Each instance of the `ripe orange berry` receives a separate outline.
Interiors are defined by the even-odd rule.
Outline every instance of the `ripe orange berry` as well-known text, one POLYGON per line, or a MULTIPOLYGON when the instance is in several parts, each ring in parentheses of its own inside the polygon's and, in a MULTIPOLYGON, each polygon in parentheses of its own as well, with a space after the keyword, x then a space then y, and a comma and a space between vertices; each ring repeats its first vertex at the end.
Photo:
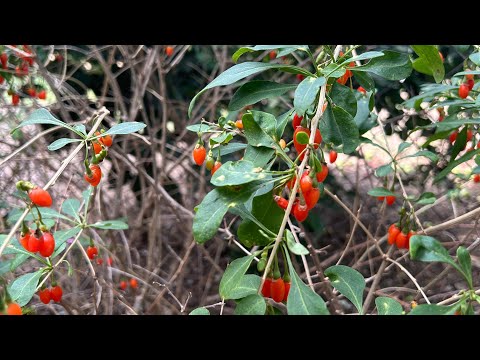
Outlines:
POLYGON ((10 303, 7 308, 7 315, 22 315, 22 310, 20 306, 16 303, 10 303))
POLYGON ((127 287, 127 282, 125 281, 121 281, 119 286, 121 290, 125 290, 127 287))
POLYGON ((31 190, 28 192, 29 197, 34 204, 40 207, 50 207, 52 204, 52 199, 48 191, 41 189, 43 188, 36 187, 31 190))
POLYGON ((49 257, 53 254, 55 247, 55 240, 52 234, 48 232, 44 232, 40 239, 40 243, 41 243, 39 250, 40 254, 44 257, 49 257))
POLYGON ((272 278, 266 278, 264 284, 262 288, 262 295, 266 298, 270 298, 271 294, 271 290, 272 278))
POLYGON ((305 200, 308 210, 312 209, 315 206, 319 199, 321 195, 321 193, 319 189, 317 188, 312 188, 309 192, 304 195, 305 200))
POLYGON ((240 119, 236 121, 235 124, 238 129, 242 130, 243 128, 243 123, 241 119, 240 119))
POLYGON ((397 235, 395 240, 396 244, 399 249, 403 248, 407 248, 407 241, 408 235, 406 234, 402 231, 397 235))
POLYGON ((52 300, 56 302, 60 302, 62 298, 63 292, 62 288, 61 287, 57 285, 57 286, 52 287, 50 291, 52 300))
POLYGON ((460 98, 465 99, 468 95, 470 90, 468 84, 466 83, 462 83, 459 88, 458 94, 460 98))
POLYGON ((101 179, 102 175, 101 168, 97 165, 92 163, 89 167, 92 173, 90 177, 85 171, 84 176, 84 178, 90 185, 94 187, 98 185, 101 179))
POLYGON ((38 294, 42 303, 47 304, 51 301, 51 293, 50 289, 46 288, 42 290, 39 290, 38 294))
POLYGON ((338 155, 336 151, 335 150, 331 150, 329 154, 329 157, 330 163, 334 163, 336 160, 338 155))
POLYGON ((366 94, 366 90, 361 86, 359 86, 357 90, 358 91, 364 94, 366 94))
POLYGON ((206 150, 204 146, 200 144, 197 144, 194 149, 192 153, 192 156, 195 163, 199 166, 201 166, 203 163, 206 157, 206 150))
POLYGON ((285 293, 285 287, 284 280, 281 278, 277 278, 279 279, 274 279, 271 284, 271 297, 274 301, 279 302, 283 301, 283 300, 285 293))
POLYGON ((395 196, 386 196, 386 199, 387 205, 391 205, 395 202, 396 198, 395 196))
POLYGON ((98 255, 98 248, 97 250, 96 246, 88 246, 87 249, 87 254, 89 259, 92 260, 98 255))
POLYGON ((286 282, 284 281, 285 290, 284 293, 284 297, 282 301, 285 302, 288 300, 288 297, 290 289, 291 284, 290 282, 286 282))
POLYGON ((102 149, 102 145, 99 143, 101 142, 93 141, 92 144, 94 151, 95 154, 99 154, 100 153, 102 149))
POLYGON ((211 172, 212 177, 216 171, 222 166, 222 163, 219 161, 215 161, 215 163, 211 171, 211 172))
POLYGON ((172 56, 174 52, 174 48, 171 46, 167 46, 165 50, 166 54, 168 57, 172 56))
POLYGON ((131 278, 130 281, 130 287, 134 289, 136 289, 138 287, 138 283, 137 279, 133 278, 131 278))
POLYGON ((317 172, 316 177, 318 182, 323 183, 326 178, 328 175, 328 171, 329 171, 326 163, 322 163, 322 168, 320 172, 317 172))
POLYGON ((276 195, 274 197, 274 201, 276 202, 279 207, 285 210, 286 209, 288 205, 288 201, 284 198, 280 196, 276 195))
POLYGON ((480 174, 475 174, 473 179, 475 183, 479 183, 480 181, 480 174))
POLYGON ((308 216, 309 211, 307 205, 305 204, 295 203, 293 206, 293 214, 297 221, 302 222, 306 220, 308 216))
POLYGON ((269 52, 269 56, 270 60, 272 60, 276 58, 277 54, 278 53, 274 50, 273 50, 269 52))
POLYGON ((37 99, 44 100, 46 99, 46 92, 45 90, 41 90, 38 94, 37 96, 39 98, 37 99))

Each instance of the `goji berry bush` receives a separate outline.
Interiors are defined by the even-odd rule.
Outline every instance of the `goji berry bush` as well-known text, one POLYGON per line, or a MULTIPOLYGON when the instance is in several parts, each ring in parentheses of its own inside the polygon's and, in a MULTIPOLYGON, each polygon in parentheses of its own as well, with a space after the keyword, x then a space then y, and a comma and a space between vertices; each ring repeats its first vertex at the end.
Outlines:
POLYGON ((0 314, 239 314, 243 315, 326 314, 476 314, 480 300, 478 280, 478 183, 480 179, 478 78, 480 65, 478 46, 259 45, 255 46, 58 46, 6 45, 0 47, 1 126, 4 141, 0 145, 2 231, 0 237, 0 314))

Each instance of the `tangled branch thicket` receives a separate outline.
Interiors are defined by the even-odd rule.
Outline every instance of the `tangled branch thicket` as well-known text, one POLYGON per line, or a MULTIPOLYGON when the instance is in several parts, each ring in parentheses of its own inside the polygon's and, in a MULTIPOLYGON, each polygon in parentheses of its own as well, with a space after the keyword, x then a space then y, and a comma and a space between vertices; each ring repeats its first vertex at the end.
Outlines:
MULTIPOLYGON (((47 106, 54 115, 68 123, 83 123, 104 105, 111 112, 104 120, 109 126, 120 121, 141 121, 148 125, 144 133, 125 136, 116 141, 103 165, 104 177, 95 194, 91 219, 112 219, 126 217, 129 230, 112 231, 89 228, 87 232, 99 246, 104 265, 95 265, 98 283, 91 276, 88 266, 78 249, 69 253, 67 259, 74 270, 71 278, 67 274, 67 265, 62 266, 57 279, 64 289, 64 299, 61 304, 42 305, 34 296, 37 314, 185 314, 197 307, 210 305, 213 313, 232 314, 233 308, 230 303, 222 304, 217 287, 227 264, 246 251, 235 238, 236 218, 228 214, 214 240, 198 246, 192 237, 192 221, 195 207, 210 189, 209 172, 192 164, 191 153, 197 141, 196 135, 185 128, 202 120, 215 121, 223 104, 227 105, 235 90, 230 86, 215 88, 199 99, 189 120, 186 115, 190 100, 196 93, 232 64, 231 55, 236 47, 176 45, 172 56, 166 56, 164 46, 122 45, 99 46, 37 46, 34 51, 49 54, 62 54, 63 62, 54 62, 52 56, 38 66, 39 81, 45 82, 51 90, 47 106), (134 277, 140 284, 137 290, 120 291, 118 282, 134 277), (113 261, 111 266, 105 266, 109 256, 113 261)), ((332 299, 324 278, 320 276, 325 268, 335 264, 344 264, 360 271, 366 279, 368 294, 395 298, 408 310, 412 301, 425 302, 419 286, 430 302, 447 302, 465 285, 454 269, 441 263, 428 264, 411 261, 404 251, 386 247, 386 233, 389 225, 398 219, 398 212, 366 194, 370 188, 381 185, 373 170, 385 162, 372 145, 365 144, 359 147, 359 156, 341 155, 327 182, 327 193, 310 215, 310 221, 297 228, 300 240, 308 245, 310 253, 306 260, 314 289, 327 300, 334 300, 336 313, 351 313, 357 310, 334 290, 332 299), (376 239, 392 261, 384 259, 365 229, 376 239)), ((56 152, 47 151, 48 143, 66 135, 64 129, 31 125, 13 134, 9 133, 30 111, 46 104, 34 101, 15 107, 0 98, 0 194, 1 233, 8 231, 7 214, 13 207, 22 205, 14 195, 16 182, 25 178, 41 185, 53 175, 70 151, 69 145, 56 152)), ((461 244, 471 251, 475 279, 480 273, 478 218, 478 191, 472 182, 465 182, 456 196, 447 196, 447 191, 455 185, 450 181, 433 186, 428 171, 416 171, 429 163, 418 158, 402 162, 401 179, 407 193, 416 196, 426 191, 444 195, 433 205, 427 205, 416 213, 423 226, 431 229, 452 255, 461 244), (458 222, 454 220, 470 211, 473 216, 458 222)), ((69 197, 80 198, 86 187, 82 158, 79 154, 66 169, 51 190, 59 209, 63 200, 69 197)), ((401 140, 398 134, 384 135, 383 126, 391 123, 400 134, 411 115, 406 113, 394 118, 382 115, 387 111, 377 107, 379 126, 369 132, 369 136, 387 145, 393 151, 401 140)), ((259 105, 285 111, 292 107, 287 96, 275 101, 265 102, 259 105)), ((306 281, 305 265, 300 258, 292 258, 297 271, 306 281)), ((32 270, 28 261, 16 270, 17 275, 32 270)), ((375 306, 370 297, 365 303, 365 309, 371 312, 375 306)), ((418 136, 408 139, 418 145, 422 139, 418 136)), ((294 78, 291 74, 279 74, 279 79, 294 78)), ((414 114, 426 118, 432 114, 414 114)))

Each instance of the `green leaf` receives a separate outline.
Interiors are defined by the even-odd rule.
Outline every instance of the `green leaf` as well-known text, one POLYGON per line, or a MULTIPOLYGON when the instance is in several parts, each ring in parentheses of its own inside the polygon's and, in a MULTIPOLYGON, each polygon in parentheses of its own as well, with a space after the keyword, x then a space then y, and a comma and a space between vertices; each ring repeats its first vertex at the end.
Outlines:
POLYGON ((18 303, 21 306, 25 306, 31 299, 35 293, 39 280, 44 271, 40 270, 32 273, 25 274, 19 277, 11 284, 9 289, 9 293, 13 301, 18 303))
POLYGON ((252 163, 254 167, 258 167, 263 168, 269 163, 275 153, 274 149, 267 147, 259 146, 261 147, 255 147, 247 144, 245 154, 242 160, 249 161, 252 163))
POLYGON ((146 126, 147 125, 141 122, 126 122, 115 125, 101 135, 103 136, 107 134, 113 135, 117 134, 123 134, 123 135, 132 133, 137 132, 145 128, 146 126))
POLYGON ((353 117, 345 110, 337 106, 328 106, 319 123, 319 127, 323 138, 323 142, 332 143, 337 146, 343 146, 342 151, 346 154, 353 152, 359 144, 359 131, 353 117))
POLYGON ((66 247, 66 241, 76 236, 82 229, 79 227, 75 227, 67 230, 62 230, 56 231, 54 235, 55 237, 55 250, 51 257, 52 259, 59 255, 66 247))
POLYGON ((439 54, 437 47, 433 45, 411 45, 411 47, 419 56, 419 58, 413 61, 413 68, 419 72, 429 75, 432 75, 437 83, 440 83, 443 79, 445 75, 445 71, 444 67, 443 62, 439 54))
POLYGON ((469 74, 476 75, 480 75, 480 70, 467 70, 469 71, 464 71, 457 73, 454 75, 453 76, 453 77, 469 75, 469 74))
POLYGON ((16 268, 22 264, 32 256, 29 254, 17 254, 14 258, 10 263, 10 266, 9 271, 13 272, 16 268))
POLYGON ((220 134, 219 134, 216 136, 212 136, 209 140, 211 145, 216 144, 228 144, 229 141, 233 139, 233 135, 231 133, 224 132, 220 134))
POLYGON ((441 94, 445 94, 450 91, 454 89, 458 89, 458 86, 453 85, 435 84, 422 85, 420 94, 405 101, 404 105, 409 108, 415 108, 415 103, 424 101, 429 99, 433 99, 434 96, 441 94))
POLYGON ((298 49, 304 51, 308 49, 308 45, 256 45, 258 46, 248 47, 242 47, 237 50, 232 56, 232 60, 236 63, 241 55, 250 52, 269 50, 273 50, 280 49, 280 51, 286 50, 290 51, 294 51, 298 49))
POLYGON ((375 305, 377 305, 377 309, 378 315, 402 315, 403 313, 403 309, 399 302, 391 298, 384 296, 380 296, 375 299, 375 305))
POLYGON ((107 220, 103 221, 100 221, 93 224, 90 224, 89 226, 101 229, 123 230, 130 228, 129 227, 127 223, 126 223, 122 220, 107 220))
POLYGON ((459 120, 452 120, 448 118, 447 117, 444 121, 431 124, 436 126, 438 132, 448 131, 459 128, 460 127, 467 124, 480 125, 480 119, 476 118, 472 118, 459 120))
POLYGON ((412 69, 412 64, 408 55, 407 54, 391 51, 384 51, 384 56, 372 59, 368 64, 351 68, 350 70, 355 73, 361 71, 367 71, 375 74, 389 80, 401 80, 408 77, 411 73, 412 69))
POLYGON ((214 80, 205 87, 191 100, 188 111, 188 116, 190 117, 197 98, 207 90, 216 87, 229 85, 247 77, 269 69, 278 69, 286 72, 298 74, 302 74, 306 76, 314 76, 311 73, 299 67, 288 65, 257 62, 243 62, 245 63, 238 64, 228 69, 215 78, 214 80))
POLYGON ((408 315, 452 315, 460 308, 461 302, 448 306, 444 306, 433 304, 423 304, 419 305, 412 309, 408 315))
POLYGON ((366 91, 373 92, 375 89, 375 83, 371 76, 366 72, 362 72, 358 71, 360 72, 353 72, 353 75, 361 87, 362 86, 366 91))
POLYGON ((244 132, 247 139, 249 145, 257 147, 262 146, 273 148, 276 146, 276 142, 271 132, 275 132, 276 121, 272 114, 271 117, 262 117, 263 121, 259 124, 251 113, 247 113, 243 115, 242 120, 244 128, 244 132))
POLYGON ((480 66, 480 53, 478 52, 470 54, 469 59, 474 63, 476 64, 474 65, 480 66))
POLYGON ((471 289, 473 288, 472 269, 471 259, 469 251, 468 251, 465 247, 461 246, 457 248, 457 257, 459 264, 459 265, 463 272, 463 274, 468 284, 471 289))
POLYGON ((376 119, 376 115, 370 112, 369 103, 370 99, 373 99, 372 92, 368 92, 367 96, 363 96, 360 92, 354 96, 357 98, 357 110, 355 115, 354 120, 359 130, 359 135, 363 134, 371 129, 377 125, 376 119))
POLYGON ((382 187, 377 187, 368 191, 368 195, 376 197, 383 196, 396 196, 395 193, 394 193, 387 189, 382 187))
POLYGON ((286 230, 286 238, 287 246, 290 252, 296 255, 308 255, 309 253, 308 249, 306 247, 301 244, 296 242, 294 238, 292 233, 288 230, 286 230))
POLYGON ((375 170, 375 175, 378 177, 382 177, 386 176, 392 172, 393 172, 392 162, 387 164, 379 167, 375 170))
POLYGON ((326 79, 323 77, 318 78, 312 77, 307 77, 299 84, 295 92, 294 97, 294 104, 295 112, 300 116, 304 116, 305 112, 306 112, 314 102, 321 87, 326 83, 326 79))
POLYGON ((329 77, 338 78, 344 75, 346 71, 345 67, 343 66, 338 67, 340 65, 336 63, 332 63, 328 65, 325 68, 321 69, 321 73, 326 76, 329 77))
POLYGON ((378 297, 375 299, 375 303, 377 308, 378 315, 402 315, 403 309, 400 303, 393 299, 388 297, 378 297))
POLYGON ((260 286, 261 279, 258 275, 248 274, 243 276, 241 280, 235 288, 230 292, 229 297, 231 299, 240 299, 253 294, 256 294, 260 286))
POLYGON ((254 104, 264 99, 280 96, 289 91, 297 88, 297 84, 284 84, 268 81, 259 80, 249 82, 241 86, 234 94, 228 106, 229 110, 239 110, 248 105, 254 104))
MULTIPOLYGON (((229 142, 229 143, 220 147, 220 152, 221 156, 222 156, 236 152, 247 148, 247 144, 243 143, 233 142, 229 142)), ((218 150, 216 148, 214 151, 215 155, 216 154, 218 150)))
POLYGON ((73 128, 85 136, 87 135, 86 129, 85 125, 81 124, 77 124, 73 126, 73 128))
POLYGON ((206 133, 212 133, 219 132, 219 130, 217 126, 210 126, 206 124, 194 124, 186 127, 187 130, 197 133, 199 132, 206 133))
POLYGON ((76 199, 66 199, 62 204, 62 212, 67 215, 68 215, 77 220, 77 222, 81 222, 81 221, 79 217, 78 212, 80 208, 80 201, 76 199))
POLYGON ((426 193, 422 193, 417 200, 414 201, 419 205, 423 205, 432 204, 436 201, 436 199, 435 195, 431 192, 424 192, 426 193))
POLYGON ((84 209, 88 209, 89 205, 89 203, 91 199, 93 192, 93 187, 89 186, 87 189, 82 192, 82 197, 84 201, 84 209))
POLYGON ((406 156, 403 158, 414 157, 422 156, 426 157, 433 162, 436 162, 438 159, 438 155, 428 150, 422 150, 410 155, 406 156))
POLYGON ((412 143, 407 142, 404 142, 400 143, 397 150, 397 154, 399 154, 404 151, 404 150, 412 145, 412 143))
POLYGON ((340 84, 335 81, 329 95, 334 104, 338 106, 349 113, 353 117, 355 117, 357 110, 357 101, 355 96, 352 90, 348 87, 340 84))
POLYGON ((220 282, 219 289, 219 293, 221 298, 226 300, 231 298, 232 293, 235 294, 235 288, 241 284, 244 275, 248 269, 254 257, 253 255, 249 255, 235 260, 228 265, 224 273, 220 282))
POLYGON ((238 301, 237 300, 237 305, 234 311, 234 315, 264 315, 266 310, 266 304, 265 300, 262 295, 256 294, 252 294, 238 301))
MULTIPOLYGON (((277 205, 273 198, 273 192, 269 192, 265 194, 254 198, 252 204, 252 216, 260 223, 273 233, 278 233, 285 212, 277 205)), ((250 219, 244 219, 238 228, 237 235, 239 239, 245 246, 250 247, 254 245, 266 245, 272 241, 260 232, 261 229, 258 224, 250 219)))
POLYGON ((61 138, 60 138, 51 143, 47 148, 51 151, 55 151, 61 148, 70 143, 76 142, 80 142, 83 140, 79 139, 61 138))
POLYGON ((240 185, 259 180, 264 180, 268 179, 269 175, 265 173, 261 167, 255 167, 252 162, 245 160, 234 161, 236 162, 228 161, 220 167, 211 178, 211 183, 216 186, 227 186, 240 185))
POLYGON ((290 118, 294 111, 294 109, 290 109, 285 113, 277 117, 276 132, 276 137, 277 139, 281 139, 283 135, 286 126, 290 118))
POLYGON ((455 268, 456 270, 461 272, 461 270, 454 261, 447 251, 440 242, 433 238, 433 237, 421 235, 415 235, 410 238, 410 256, 412 260, 427 262, 441 262, 449 264, 455 268))
POLYGON ((42 108, 32 112, 29 116, 10 132, 12 133, 19 128, 27 125, 38 124, 48 124, 60 126, 68 129, 74 132, 74 129, 70 126, 64 122, 54 117, 49 111, 44 108, 42 108))
POLYGON ((452 149, 452 152, 450 161, 453 161, 461 151, 465 148, 467 141, 467 127, 464 127, 458 134, 455 142, 452 149))
POLYGON ((287 303, 287 310, 289 315, 328 315, 329 313, 327 309, 326 304, 323 299, 302 281, 295 271, 289 256, 287 258, 291 280, 291 286, 287 303))
POLYGON ((354 56, 346 60, 346 61, 350 62, 364 60, 380 57, 384 56, 384 53, 379 51, 370 51, 366 52, 356 56, 354 56))
POLYGON ((363 305, 363 294, 365 287, 365 281, 362 275, 358 271, 343 265, 335 265, 325 269, 325 274, 334 288, 336 289, 354 304, 360 314, 363 314, 362 303, 363 305))
POLYGON ((206 195, 200 205, 195 208, 196 212, 193 221, 193 234, 196 241, 201 244, 211 239, 217 231, 224 216, 229 209, 230 208, 237 206, 246 202, 255 191, 259 188, 259 184, 250 183, 245 186, 233 187, 223 187, 214 189, 206 195))
POLYGON ((200 307, 193 310, 188 314, 191 315, 210 315, 210 314, 209 310, 204 307, 200 307))
POLYGON ((442 179, 446 176, 456 167, 462 163, 467 161, 469 160, 476 155, 480 153, 480 149, 474 149, 476 150, 467 152, 462 156, 456 160, 452 161, 438 174, 436 176, 434 179, 433 183, 437 183, 438 181, 442 179))
MULTIPOLYGON (((50 208, 47 208, 43 207, 38 209, 42 217, 42 219, 52 219, 59 218, 65 220, 70 220, 69 218, 61 214, 50 208)), ((16 222, 20 217, 23 212, 23 209, 20 209, 16 208, 18 209, 14 209, 9 213, 8 220, 11 224, 12 223, 16 222)), ((25 221, 29 221, 37 219, 37 215, 35 212, 35 217, 33 216, 31 212, 25 217, 25 221)))

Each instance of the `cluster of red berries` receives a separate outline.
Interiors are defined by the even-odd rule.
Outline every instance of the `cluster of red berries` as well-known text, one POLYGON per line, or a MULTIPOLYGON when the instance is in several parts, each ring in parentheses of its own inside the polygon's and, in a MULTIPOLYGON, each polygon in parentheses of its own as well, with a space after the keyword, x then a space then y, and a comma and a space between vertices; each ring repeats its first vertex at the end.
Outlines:
MULTIPOLYGON (((472 141, 473 138, 474 140, 474 135, 472 131, 473 130, 467 129, 466 136, 466 142, 462 150, 464 150, 467 146, 468 142, 472 141)), ((454 132, 450 134, 449 139, 449 141, 453 146, 456 141, 459 133, 458 129, 454 131, 454 132)), ((468 147, 467 152, 472 151, 474 150, 473 143, 473 141, 469 147, 468 147)), ((480 148, 480 142, 477 142, 476 148, 480 148)), ((464 129, 460 130, 461 131, 464 129)))
POLYGON ((468 97, 469 93, 473 88, 475 84, 474 79, 474 75, 472 74, 467 74, 465 77, 465 82, 462 83, 459 88, 458 94, 460 98, 464 99, 468 97))
MULTIPOLYGON (((113 141, 112 136, 108 134, 103 136, 100 135, 105 132, 102 128, 101 132, 95 132, 95 136, 102 136, 92 141, 92 146, 94 153, 91 159, 90 164, 86 167, 86 171, 84 174, 84 178, 90 185, 94 187, 98 185, 100 181, 102 176, 102 172, 100 167, 98 164, 104 160, 107 155, 107 148, 113 145, 113 141)), ((88 164, 87 160, 86 165, 88 164)))
MULTIPOLYGON (((207 152, 201 140, 199 140, 194 149, 192 155, 194 161, 199 167, 204 163, 206 158, 206 165, 207 170, 211 171, 212 177, 214 174, 222 165, 221 161, 219 156, 216 160, 213 157, 212 151, 210 151, 207 158, 207 152)), ((243 123, 242 126, 243 129, 243 123)))
MULTIPOLYGON (((14 83, 13 78, 17 78, 20 82, 25 83, 24 79, 30 72, 30 68, 34 65, 35 59, 32 50, 29 45, 22 45, 22 47, 17 47, 17 45, 12 45, 12 47, 18 48, 18 51, 11 51, 10 54, 4 51, 0 53, 0 64, 2 69, 11 72, 12 78, 9 82, 10 86, 7 92, 10 97, 11 95, 12 105, 17 106, 20 102, 21 96, 26 97, 37 98, 44 101, 46 98, 46 90, 41 87, 32 83, 30 77, 26 84, 22 85, 21 90, 12 88, 14 83)), ((0 86, 5 82, 5 77, 0 74, 0 86)))
MULTIPOLYGON (((310 164, 307 169, 303 172, 300 181, 300 187, 299 196, 294 201, 292 209, 292 213, 298 222, 302 222, 308 217, 309 211, 313 208, 320 198, 321 192, 318 185, 324 182, 328 175, 328 168, 325 162, 321 163, 313 160, 313 156, 310 160, 310 164)), ((311 130, 306 127, 302 126, 303 117, 299 116, 295 113, 292 123, 294 130, 293 142, 295 148, 299 155, 301 161, 304 157, 306 148, 307 148, 311 130)), ((288 205, 288 200, 279 195, 274 195, 274 199, 280 208, 285 210, 288 205)), ((314 140, 313 148, 317 149, 322 141, 322 137, 319 129, 316 129, 314 140)), ((338 155, 336 151, 332 149, 329 153, 329 157, 330 163, 334 163, 337 159, 338 155)), ((296 175, 294 175, 286 184, 286 188, 292 189, 296 181, 296 175)), ((286 147, 285 142, 282 138, 279 142, 283 150, 286 147)))
POLYGON ((378 196, 377 199, 382 202, 385 200, 386 200, 387 205, 391 206, 392 205, 394 204, 396 200, 396 196, 392 196, 394 195, 390 196, 378 196))
MULTIPOLYGON (((44 257, 49 257, 53 254, 55 247, 55 240, 53 235, 49 232, 44 224, 38 218, 37 223, 37 230, 30 229, 23 221, 21 234, 19 242, 23 247, 26 250, 33 253, 38 253, 44 257)), ((25 181, 19 181, 17 184, 17 188, 22 191, 27 191, 29 197, 33 205, 40 207, 50 207, 52 204, 52 199, 49 192, 37 186, 25 181)))
POLYGON ((55 284, 52 288, 43 288, 39 290, 38 295, 42 303, 47 304, 52 300, 55 302, 60 302, 62 298, 63 294, 63 290, 60 286, 55 284))
POLYGON ((395 244, 399 249, 403 248, 408 250, 410 247, 410 238, 417 233, 412 230, 408 230, 404 228, 403 231, 398 224, 394 223, 389 227, 388 232, 388 243, 391 245, 395 244))
POLYGON ((277 302, 287 302, 291 284, 290 281, 286 281, 280 277, 276 279, 267 277, 262 288, 262 295, 266 298, 271 298, 277 302))
POLYGON ((127 288, 129 284, 132 289, 137 289, 138 285, 138 283, 137 279, 133 278, 131 278, 127 285, 127 281, 124 280, 120 281, 120 282, 119 286, 121 290, 125 291, 127 288))

